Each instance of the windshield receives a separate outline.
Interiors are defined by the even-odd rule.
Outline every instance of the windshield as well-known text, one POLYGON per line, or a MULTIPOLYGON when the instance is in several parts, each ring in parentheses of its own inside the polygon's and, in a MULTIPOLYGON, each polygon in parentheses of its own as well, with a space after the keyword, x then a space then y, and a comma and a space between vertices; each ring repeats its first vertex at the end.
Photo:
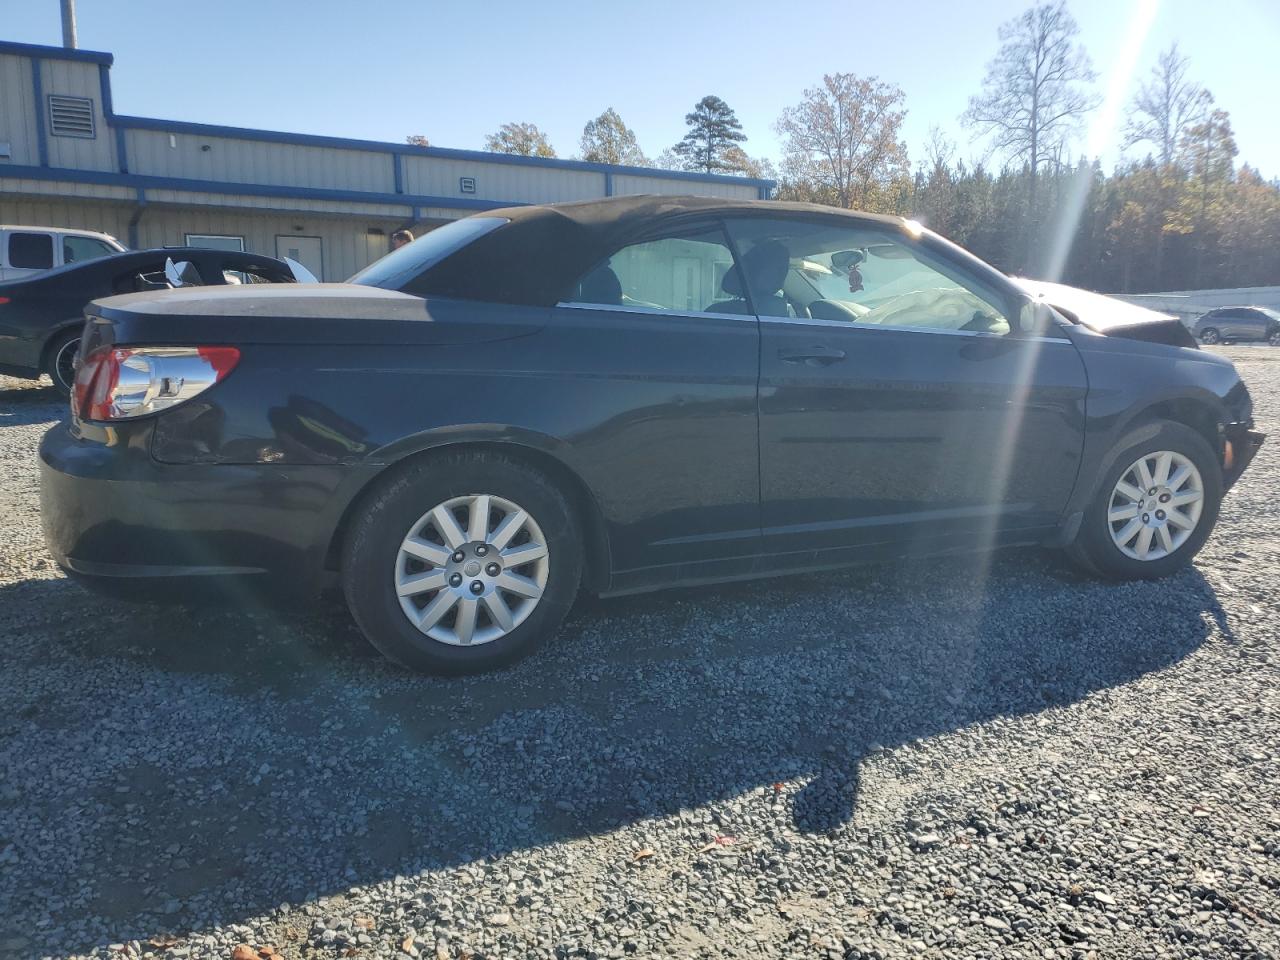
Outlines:
POLYGON ((390 289, 399 289, 410 280, 463 247, 509 222, 505 217, 468 217, 450 223, 430 231, 412 242, 386 255, 352 276, 348 282, 390 289))

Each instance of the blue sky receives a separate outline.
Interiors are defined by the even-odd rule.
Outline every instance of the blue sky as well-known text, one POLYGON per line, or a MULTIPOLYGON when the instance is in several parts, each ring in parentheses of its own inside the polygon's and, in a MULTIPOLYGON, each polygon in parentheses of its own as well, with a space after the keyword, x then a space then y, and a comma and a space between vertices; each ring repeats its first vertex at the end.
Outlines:
MULTIPOLYGON (((646 0, 642 3, 563 2, 559 0, 222 0, 207 6, 164 0, 78 0, 80 46, 115 53, 112 86, 120 113, 400 142, 406 134, 425 133, 434 145, 475 149, 505 120, 533 121, 546 131, 561 157, 576 154, 583 124, 610 105, 619 111, 652 157, 684 134, 683 116, 700 96, 713 92, 728 101, 743 122, 750 154, 779 158, 775 117, 828 71, 878 76, 903 88, 909 113, 903 130, 913 161, 921 158, 931 125, 938 124, 969 157, 983 154, 956 122, 996 48, 998 24, 1024 10, 1028 0, 925 0, 797 5, 751 0, 646 0)), ((1280 0, 1072 0, 1071 7, 1104 85, 1122 102, 1162 49, 1176 39, 1199 79, 1231 113, 1242 159, 1280 177, 1280 116, 1275 65, 1280 47, 1280 0), (1149 30, 1132 38, 1130 24, 1149 21, 1149 30), (1123 67, 1129 49, 1136 79, 1123 67)), ((60 42, 58 0, 0 0, 0 40, 53 44, 60 42)), ((1108 166, 1119 157, 1108 130, 1096 129, 1092 141, 1108 166)))

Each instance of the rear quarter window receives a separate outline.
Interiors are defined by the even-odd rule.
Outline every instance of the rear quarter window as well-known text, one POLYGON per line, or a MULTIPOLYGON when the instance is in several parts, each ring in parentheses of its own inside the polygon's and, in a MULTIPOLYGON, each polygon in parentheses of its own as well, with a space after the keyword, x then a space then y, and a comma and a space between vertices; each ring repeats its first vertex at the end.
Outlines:
POLYGON ((54 255, 53 237, 49 234, 14 232, 8 236, 8 262, 11 267, 31 269, 51 269, 54 264, 54 255))

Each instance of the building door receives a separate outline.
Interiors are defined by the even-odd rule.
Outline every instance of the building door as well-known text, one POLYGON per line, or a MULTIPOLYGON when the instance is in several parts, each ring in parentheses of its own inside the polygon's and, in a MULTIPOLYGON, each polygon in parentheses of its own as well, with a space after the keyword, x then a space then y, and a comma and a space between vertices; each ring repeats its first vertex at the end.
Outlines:
POLYGON ((280 258, 288 257, 300 263, 322 281, 326 280, 323 268, 323 252, 322 241, 320 237, 276 235, 276 255, 280 258))

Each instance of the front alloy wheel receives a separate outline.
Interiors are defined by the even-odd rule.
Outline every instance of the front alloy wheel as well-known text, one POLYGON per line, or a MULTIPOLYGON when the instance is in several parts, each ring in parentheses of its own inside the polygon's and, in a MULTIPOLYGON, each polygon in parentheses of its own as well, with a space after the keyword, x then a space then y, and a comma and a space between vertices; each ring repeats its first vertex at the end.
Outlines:
POLYGON ((1200 335, 1201 342, 1207 345, 1211 345, 1219 343, 1221 339, 1219 331, 1215 328, 1210 327, 1202 331, 1200 335))
POLYGON ((1100 477, 1067 554, 1088 572, 1119 580, 1150 579, 1171 575, 1190 561, 1202 547, 1215 526, 1222 494, 1222 469, 1220 457, 1201 433, 1183 423, 1155 420, 1135 428, 1118 442, 1108 458, 1111 465, 1100 477))
POLYGON ((1204 502, 1204 486, 1199 470, 1188 457, 1173 451, 1164 450, 1143 455, 1123 473, 1113 489, 1108 514, 1108 522, 1114 544, 1126 557, 1145 562, 1170 556, 1190 538, 1200 521, 1204 502))
POLYGON ((506 635, 524 622, 537 606, 546 586, 550 559, 545 536, 533 518, 519 505, 488 493, 451 498, 428 511, 412 526, 402 542, 395 563, 395 589, 403 612, 415 628, 438 642, 461 646, 489 643, 506 635))

